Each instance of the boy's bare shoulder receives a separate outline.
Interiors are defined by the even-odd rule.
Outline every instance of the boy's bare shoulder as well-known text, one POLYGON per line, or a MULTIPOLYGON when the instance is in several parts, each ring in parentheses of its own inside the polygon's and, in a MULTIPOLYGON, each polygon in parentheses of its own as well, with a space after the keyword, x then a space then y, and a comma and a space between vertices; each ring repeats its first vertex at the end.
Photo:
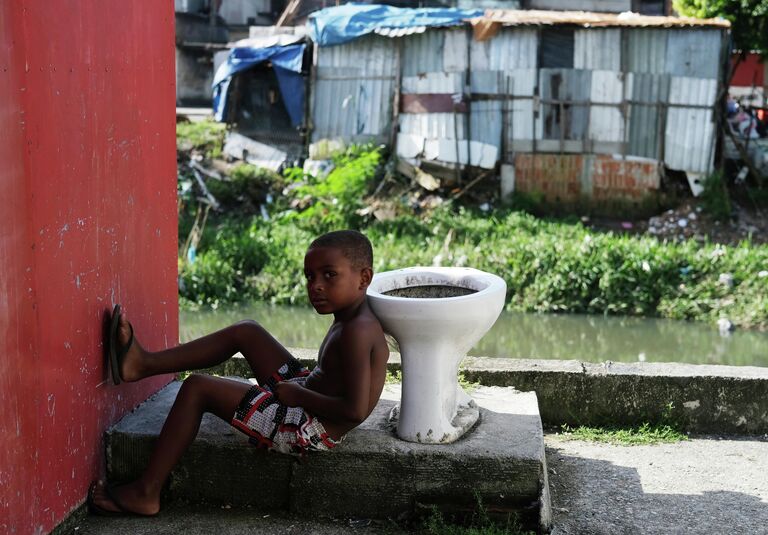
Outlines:
POLYGON ((384 340, 384 334, 383 329, 378 319, 370 310, 366 308, 354 317, 344 322, 342 326, 342 336, 348 336, 359 339, 363 338, 373 343, 384 340))

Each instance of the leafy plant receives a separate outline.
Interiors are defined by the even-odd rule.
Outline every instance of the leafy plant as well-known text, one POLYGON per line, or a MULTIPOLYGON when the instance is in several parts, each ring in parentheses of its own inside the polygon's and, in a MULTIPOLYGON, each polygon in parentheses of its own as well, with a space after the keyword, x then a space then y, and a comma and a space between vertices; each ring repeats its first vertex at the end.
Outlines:
POLYGON ((732 209, 729 194, 721 172, 717 171, 709 175, 705 180, 703 185, 704 189, 701 195, 702 205, 705 212, 712 216, 715 220, 724 221, 730 218, 732 209))
POLYGON ((768 1, 764 0, 673 0, 673 8, 682 15, 698 18, 708 18, 723 17, 732 23, 731 31, 733 36, 735 48, 745 54, 751 51, 756 51, 763 55, 768 54, 768 1))
POLYGON ((289 180, 296 181, 300 176, 304 183, 292 189, 289 194, 296 200, 307 200, 309 205, 297 213, 288 214, 286 217, 297 220, 301 223, 308 224, 319 232, 338 228, 359 227, 365 219, 358 213, 363 206, 363 200, 380 169, 383 157, 382 149, 367 145, 351 147, 334 158, 335 167, 326 177, 318 179, 301 174, 295 169, 288 171, 287 176, 289 180))

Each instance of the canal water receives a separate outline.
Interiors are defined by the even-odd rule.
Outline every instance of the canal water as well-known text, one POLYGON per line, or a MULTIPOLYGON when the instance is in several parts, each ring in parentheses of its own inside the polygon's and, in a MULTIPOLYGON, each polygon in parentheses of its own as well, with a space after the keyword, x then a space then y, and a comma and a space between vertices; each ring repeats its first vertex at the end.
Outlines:
MULTIPOLYGON (((578 360, 590 362, 612 361, 617 362, 681 362, 685 363, 768 366, 768 332, 737 331, 723 337, 715 327, 706 324, 671 320, 581 315, 552 315, 503 312, 491 331, 470 351, 469 355, 520 358, 578 360)), ((194 312, 182 310, 180 320, 180 340, 185 342, 246 318, 257 320, 269 330, 280 342, 289 347, 318 348, 332 320, 332 316, 320 316, 311 308, 277 306, 261 303, 254 304, 194 312)))

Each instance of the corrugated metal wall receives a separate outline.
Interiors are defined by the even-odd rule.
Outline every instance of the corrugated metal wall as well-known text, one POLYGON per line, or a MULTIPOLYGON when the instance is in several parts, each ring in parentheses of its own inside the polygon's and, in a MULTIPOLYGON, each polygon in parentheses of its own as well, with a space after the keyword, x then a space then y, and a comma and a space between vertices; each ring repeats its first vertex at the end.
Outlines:
POLYGON ((312 103, 313 141, 326 138, 342 138, 348 140, 386 142, 389 138, 391 126, 393 96, 397 62, 396 41, 385 37, 368 36, 347 44, 330 47, 317 48, 316 71, 312 103))
POLYGON ((617 28, 599 28, 597 29, 580 29, 575 32, 574 43, 574 68, 579 69, 621 71, 621 30, 617 28))
POLYGON ((409 157, 430 157, 446 162, 476 163, 475 150, 495 149, 499 161, 513 163, 516 152, 590 153, 660 159, 670 168, 705 174, 712 166, 715 130, 712 118, 718 83, 721 30, 708 28, 615 28, 505 27, 493 38, 480 42, 472 40, 466 28, 433 29, 394 40, 379 38, 362 39, 345 46, 320 50, 315 105, 315 138, 366 134, 386 137, 392 112, 390 92, 397 69, 395 49, 402 47, 400 94, 416 97, 452 96, 456 104, 452 110, 408 108, 409 113, 399 112, 399 132, 409 157), (450 161, 440 152, 450 145, 450 161))

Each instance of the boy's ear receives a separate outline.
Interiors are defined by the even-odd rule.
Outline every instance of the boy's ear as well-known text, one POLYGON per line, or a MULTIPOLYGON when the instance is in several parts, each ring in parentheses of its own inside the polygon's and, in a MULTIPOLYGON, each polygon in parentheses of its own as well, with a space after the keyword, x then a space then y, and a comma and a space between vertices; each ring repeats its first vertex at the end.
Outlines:
POLYGON ((366 289, 370 284, 372 280, 373 274, 372 268, 366 267, 361 270, 360 279, 361 280, 359 288, 360 290, 366 289))

